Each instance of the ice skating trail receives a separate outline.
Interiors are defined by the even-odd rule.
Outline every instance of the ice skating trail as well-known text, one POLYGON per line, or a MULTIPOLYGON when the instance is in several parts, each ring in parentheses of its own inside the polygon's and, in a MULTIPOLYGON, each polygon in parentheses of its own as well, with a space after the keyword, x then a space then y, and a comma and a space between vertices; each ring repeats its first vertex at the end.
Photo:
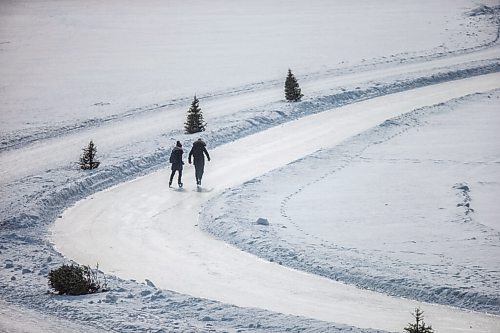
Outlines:
POLYGON ((302 316, 360 327, 399 331, 408 321, 408 312, 418 306, 425 307, 427 321, 431 323, 437 332, 500 332, 500 317, 394 297, 358 288, 268 262, 237 249, 200 231, 196 222, 202 204, 224 189, 235 186, 321 149, 331 147, 348 138, 394 117, 421 107, 437 104, 465 95, 500 88, 500 72, 425 87, 367 100, 299 119, 218 147, 210 152, 213 160, 206 165, 204 185, 205 190, 197 191, 194 181, 194 170, 187 163, 184 172, 185 187, 181 190, 168 188, 168 168, 95 194, 68 209, 52 228, 52 238, 57 249, 66 256, 82 264, 94 265, 98 262, 101 269, 124 278, 140 280, 149 279, 158 287, 245 307, 255 307, 283 313, 302 316))

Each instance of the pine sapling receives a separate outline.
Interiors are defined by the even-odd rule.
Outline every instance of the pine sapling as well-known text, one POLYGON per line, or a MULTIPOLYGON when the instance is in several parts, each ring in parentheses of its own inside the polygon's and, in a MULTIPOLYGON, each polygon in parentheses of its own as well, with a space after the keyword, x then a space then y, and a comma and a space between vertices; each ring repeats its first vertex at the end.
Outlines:
POLYGON ((303 96, 297 80, 293 74, 292 73, 290 69, 288 69, 288 73, 287 77, 285 81, 285 97, 287 101, 291 101, 295 102, 300 101, 303 96))
POLYGON ((423 320, 424 318, 423 313, 425 313, 418 308, 415 309, 415 314, 412 314, 415 319, 415 323, 409 323, 409 325, 408 326, 404 328, 405 332, 410 333, 433 333, 434 331, 431 326, 427 326, 423 320))
POLYGON ((206 124, 203 119, 202 111, 199 105, 199 101, 195 95, 187 114, 187 119, 185 123, 185 133, 190 134, 205 131, 206 124))
POLYGON ((97 168, 100 164, 100 162, 95 159, 95 157, 97 150, 92 140, 91 140, 87 147, 83 148, 83 152, 80 158, 80 167, 85 170, 97 168))

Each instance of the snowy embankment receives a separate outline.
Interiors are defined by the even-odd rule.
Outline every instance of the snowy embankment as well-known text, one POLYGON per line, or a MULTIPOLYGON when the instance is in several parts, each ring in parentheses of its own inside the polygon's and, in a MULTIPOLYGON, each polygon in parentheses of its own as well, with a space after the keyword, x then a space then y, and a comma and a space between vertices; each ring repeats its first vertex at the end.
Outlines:
MULTIPOLYGON (((255 307, 359 327, 396 330, 403 325, 409 309, 416 307, 419 303, 352 288, 332 281, 290 270, 277 264, 259 260, 209 237, 198 229, 198 213, 202 204, 222 189, 234 186, 305 156, 319 149, 331 147, 388 119, 426 105, 432 105, 471 93, 500 88, 500 74, 492 74, 454 81, 371 99, 299 119, 220 146, 212 150, 210 166, 210 177, 204 182, 205 190, 197 191, 195 187, 187 185, 183 190, 172 190, 167 187, 168 170, 163 170, 96 194, 66 211, 53 228, 54 239, 58 250, 74 260, 88 264, 98 260, 104 270, 125 278, 140 280, 151 279, 157 286, 204 298, 215 299, 226 303, 249 307, 255 307), (175 272, 172 276, 163 272, 175 272)), ((488 332, 500 325, 499 318, 426 304, 430 318, 441 332, 452 332, 458 329, 476 332, 488 332)), ((228 239, 248 235, 242 242, 257 251, 261 239, 249 235, 248 230, 234 229, 230 221, 238 216, 238 212, 220 221, 225 214, 226 197, 220 203, 207 207, 206 223, 222 222, 210 230, 227 231, 228 239)), ((238 198, 235 206, 246 211, 244 203, 259 205, 258 195, 245 196, 243 191, 232 196, 238 198)), ((301 246, 312 250, 315 243, 305 242, 301 246)), ((297 173, 306 178, 308 166, 297 173)), ((259 209, 252 206, 251 211, 259 215, 259 209)), ((318 264, 312 274, 322 269, 318 264)), ((302 239, 307 235, 298 235, 296 239, 302 239)), ((275 242, 281 235, 268 241, 275 242)), ((270 189, 269 193, 281 193, 270 189)))
POLYGON ((71 321, 52 317, 52 316, 23 308, 19 307, 0 301, 0 332, 5 333, 19 333, 36 332, 65 333, 69 332, 78 333, 102 333, 102 331, 94 329, 86 325, 79 325, 71 321))
MULTIPOLYGON (((191 93, 198 92, 209 127, 203 136, 213 148, 267 128, 311 114, 385 94, 499 71, 497 15, 487 7, 480 7, 464 16, 463 10, 472 6, 471 1, 415 2, 398 2, 398 8, 373 7, 371 1, 361 2, 359 11, 351 11, 351 3, 332 11, 331 2, 300 3, 300 10, 288 13, 295 19, 280 21, 292 25, 294 29, 283 28, 273 20, 283 7, 270 2, 243 2, 220 11, 214 5, 209 12, 192 2, 179 2, 175 11, 143 1, 140 8, 107 1, 105 5, 90 7, 87 2, 28 2, 1 3, 0 60, 9 66, 0 66, 2 110, 0 153, 1 176, 0 205, 1 212, 0 253, 2 264, 0 283, 2 300, 34 309, 36 313, 17 308, 10 312, 33 318, 35 324, 44 320, 36 314, 41 312, 50 320, 57 317, 109 331, 131 332, 168 331, 271 331, 370 332, 374 331, 256 309, 244 308, 158 289, 151 283, 145 284, 108 275, 110 292, 80 297, 60 297, 47 293, 47 272, 68 260, 55 250, 48 240, 47 227, 71 204, 98 191, 159 169, 166 164, 172 140, 181 138, 188 146, 193 138, 183 135, 181 128, 191 93), (282 75, 288 65, 300 72, 299 79, 308 99, 301 103, 289 105, 282 102, 282 75), (82 173, 76 165, 80 150, 92 137, 97 144, 102 167, 92 172, 82 173), (293 43, 279 35, 266 33, 256 38, 253 19, 265 12, 260 31, 276 31, 277 25, 293 43), (165 23, 188 29, 178 29, 168 44, 157 31, 171 31, 165 23), (179 50, 178 45, 196 45, 209 51, 202 57, 192 58, 191 46, 179 50), (318 36, 339 36, 334 41, 310 38, 314 26, 320 26, 318 36), (229 16, 241 31, 234 35, 224 25, 229 16), (286 47, 297 45, 296 37, 313 45, 301 45, 298 53, 286 47), (337 31, 358 21, 356 29, 347 29, 340 35, 337 31), (395 26, 416 28, 403 35, 395 26), (218 19, 198 22, 199 14, 218 19), (243 49, 246 66, 242 69, 239 51, 243 49), (396 15, 402 8, 413 15, 396 15), (273 10, 263 11, 262 5, 271 6, 273 10), (137 66, 148 58, 146 68, 137 66), (132 53, 128 46, 135 42, 136 47, 132 53), (267 52, 261 53, 262 45, 268 45, 267 52), (164 61, 171 56, 178 61, 164 61), (292 52, 297 57, 290 63, 292 52)), ((406 315, 398 330, 411 319, 410 309, 402 309, 406 315)), ((140 197, 146 205, 152 197, 145 195, 140 197)), ((8 330, 20 327, 4 321, 8 330)), ((244 286, 250 289, 267 278, 244 286)), ((164 275, 175 276, 176 272, 162 271, 164 275)))
MULTIPOLYGON (((498 287, 500 276, 498 241, 500 209, 494 204, 500 190, 499 150, 500 134, 499 91, 459 99, 447 103, 416 110, 389 120, 332 148, 323 149, 298 161, 231 189, 211 200, 201 210, 200 223, 203 229, 243 250, 270 261, 372 290, 419 300, 500 314, 498 287), (263 226, 256 222, 260 217, 270 225, 263 226)), ((309 141, 305 138, 298 144, 308 146, 309 141)))

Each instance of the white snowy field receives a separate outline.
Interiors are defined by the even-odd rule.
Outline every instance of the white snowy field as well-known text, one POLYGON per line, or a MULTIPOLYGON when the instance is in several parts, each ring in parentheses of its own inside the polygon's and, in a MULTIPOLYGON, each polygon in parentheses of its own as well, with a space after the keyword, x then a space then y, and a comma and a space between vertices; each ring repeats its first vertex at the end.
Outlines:
MULTIPOLYGON (((490 43, 497 31, 497 26, 483 16, 468 16, 467 12, 478 7, 479 3, 468 0, 381 1, 357 0, 354 4, 350 1, 307 1, 267 0, 246 1, 211 0, 209 4, 204 1, 78 1, 49 1, 7 0, 0 3, 0 64, 2 113, 1 134, 18 134, 18 140, 41 129, 46 132, 56 125, 70 127, 87 123, 91 119, 102 119, 151 107, 184 101, 196 93, 201 97, 258 88, 273 83, 280 85, 288 67, 294 69, 298 75, 321 73, 373 62, 399 62, 428 55, 437 56, 490 43)), ((494 5, 498 1, 488 0, 480 3, 494 5)))
POLYGON ((464 327, 470 331, 494 332, 498 330, 498 267, 494 260, 498 244, 497 211, 493 210, 497 193, 498 165, 495 108, 498 104, 498 80, 500 49, 498 45, 499 1, 318 1, 178 1, 1 1, 0 6, 0 259, 0 301, 5 309, 0 315, 0 331, 53 330, 139 332, 160 331, 355 332, 399 331, 410 320, 413 307, 421 303, 430 322, 442 332, 464 327), (187 148, 196 137, 183 134, 182 125, 193 94, 201 98, 201 106, 209 126, 203 135, 215 157, 206 168, 205 191, 195 192, 189 182, 193 169, 185 169, 186 192, 169 191, 163 185, 171 144, 180 139, 187 148), (47 293, 47 272, 72 259, 81 263, 98 264, 107 274, 110 291, 96 295, 68 297, 47 293), (283 80, 288 68, 294 69, 305 94, 303 102, 290 104, 283 101, 283 80), (81 148, 92 138, 97 145, 101 168, 90 172, 79 171, 77 163, 81 148), (308 186, 315 159, 325 161, 322 169, 346 167, 308 186), (395 167, 411 158, 415 162, 404 170, 416 180, 426 180, 422 191, 405 192, 403 186, 415 186, 395 167), (454 153, 457 126, 476 140, 462 148, 470 160, 454 153), (334 132, 326 120, 340 115, 350 109, 344 120, 359 119, 334 132), (419 239, 408 239, 407 230, 422 232, 430 219, 435 232, 419 239), (450 143, 426 159, 425 142, 446 142, 450 143), (465 123, 456 120, 469 106, 483 116, 465 123), (318 206, 318 196, 343 205, 333 213, 318 206), (397 240, 380 244, 374 239, 387 239, 389 217, 397 240), (400 140, 409 148, 406 156, 391 144, 400 140), (268 217, 270 226, 254 226, 256 217, 268 217), (389 140, 385 135, 409 128, 408 133, 389 140), (264 150, 272 156, 247 165, 264 150), (281 132, 291 136, 287 142, 268 134, 281 132), (252 145, 246 153, 237 150, 241 142, 252 145), (295 179, 287 189, 281 190, 283 179, 295 179), (28 325, 19 325, 13 317, 26 318, 28 325), (369 227, 371 238, 357 239, 369 227), (410 134, 416 129, 427 132, 425 137, 410 134), (416 164, 437 163, 422 171, 416 164), (83 206, 94 212, 74 215, 83 206), (340 295, 344 299, 334 307, 330 302, 340 295), (68 230, 85 232, 71 239, 68 230), (377 186, 385 189, 383 198, 378 198, 377 186), (403 116, 378 125, 407 111, 409 119, 403 116), (237 247, 211 237, 203 229, 237 247), (318 131, 315 116, 326 130, 318 131), (330 188, 337 186, 346 190, 332 193, 330 188), (431 203, 445 209, 425 209, 431 203), (479 91, 486 94, 459 99, 479 91), (366 156, 357 152, 366 145, 366 156), (488 143, 489 150, 475 149, 488 143), (135 185, 153 182, 148 188, 135 185), (220 226, 223 216, 231 220, 220 226), (378 146, 371 141, 388 141, 378 146))

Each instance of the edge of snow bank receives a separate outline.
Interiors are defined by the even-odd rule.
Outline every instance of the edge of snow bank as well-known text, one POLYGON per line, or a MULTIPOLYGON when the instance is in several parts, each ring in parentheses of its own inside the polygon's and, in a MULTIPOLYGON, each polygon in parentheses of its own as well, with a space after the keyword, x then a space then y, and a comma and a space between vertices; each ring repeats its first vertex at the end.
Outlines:
MULTIPOLYGON (((322 150, 262 176, 246 182, 240 186, 229 189, 213 198, 203 206, 199 219, 200 227, 214 237, 271 262, 278 262, 286 266, 346 283, 365 289, 372 290, 395 296, 399 296, 426 302, 455 306, 460 308, 477 311, 485 311, 496 315, 500 314, 500 296, 451 287, 431 285, 400 276, 396 277, 381 272, 377 275, 369 275, 357 269, 357 265, 365 265, 346 249, 331 244, 328 252, 312 245, 305 251, 285 238, 280 236, 280 226, 262 227, 246 216, 239 216, 242 212, 252 216, 253 210, 240 207, 239 201, 263 196, 258 184, 268 183, 267 179, 279 174, 288 169, 294 170, 302 163, 323 165, 328 160, 327 167, 311 167, 307 169, 319 169, 318 173, 310 182, 314 182, 323 178, 323 173, 342 168, 372 145, 387 141, 419 124, 419 119, 425 116, 442 112, 444 107, 455 105, 477 98, 493 94, 499 95, 500 89, 492 92, 472 94, 452 100, 446 103, 417 109, 409 113, 388 120, 376 127, 353 137, 330 149, 322 150), (331 162, 331 156, 338 156, 331 162), (318 258, 329 258, 324 260, 318 258)), ((293 184, 288 184, 287 190, 294 194, 296 190, 293 184)), ((287 214, 282 211, 282 216, 287 214)))

